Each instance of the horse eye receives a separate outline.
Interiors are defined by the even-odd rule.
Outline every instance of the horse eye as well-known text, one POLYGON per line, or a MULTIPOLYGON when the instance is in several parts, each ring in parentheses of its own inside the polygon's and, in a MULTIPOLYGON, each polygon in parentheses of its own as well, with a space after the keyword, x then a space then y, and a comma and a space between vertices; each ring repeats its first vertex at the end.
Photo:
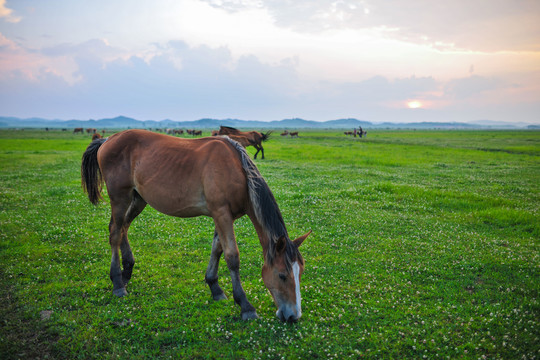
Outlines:
POLYGON ((286 281, 287 277, 285 274, 280 273, 279 276, 279 277, 282 281, 286 281))

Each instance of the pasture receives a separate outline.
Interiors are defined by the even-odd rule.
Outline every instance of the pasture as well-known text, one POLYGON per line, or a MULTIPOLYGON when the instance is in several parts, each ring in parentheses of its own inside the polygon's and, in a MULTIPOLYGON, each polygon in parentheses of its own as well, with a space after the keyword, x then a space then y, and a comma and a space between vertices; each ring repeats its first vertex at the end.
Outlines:
MULTIPOLYGON (((347 137, 342 132, 300 131, 299 138, 281 137, 277 130, 265 145, 265 159, 255 161, 276 197, 292 239, 310 230, 314 231, 301 248, 306 264, 301 284, 303 316, 298 323, 282 323, 275 315, 275 306, 261 279, 262 253, 254 228, 245 216, 234 225, 240 252, 240 273, 246 294, 261 318, 249 322, 241 321, 239 307, 233 303, 230 276, 222 258, 219 272, 220 282, 229 299, 214 303, 204 279, 214 228, 211 218, 176 219, 147 208, 131 225, 130 240, 136 262, 126 298, 114 297, 109 277, 110 249, 108 242, 109 202, 92 206, 80 186, 80 159, 91 137, 58 131, 0 130, 0 358, 86 358, 291 359, 398 358, 531 359, 540 357, 540 240, 540 131, 390 131, 370 129, 366 139, 347 137)), ((247 148, 252 157, 256 149, 247 148)))

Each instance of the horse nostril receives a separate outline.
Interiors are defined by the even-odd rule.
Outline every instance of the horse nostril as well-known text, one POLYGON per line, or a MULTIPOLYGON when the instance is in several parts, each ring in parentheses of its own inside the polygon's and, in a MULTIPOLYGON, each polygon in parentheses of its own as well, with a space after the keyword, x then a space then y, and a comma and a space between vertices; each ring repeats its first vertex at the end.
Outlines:
POLYGON ((290 323, 297 322, 299 318, 293 311, 290 311, 290 309, 285 308, 283 309, 279 309, 276 313, 276 315, 281 321, 290 323))
POLYGON ((292 315, 290 315, 287 320, 287 322, 292 323, 297 322, 298 320, 298 318, 296 316, 292 315))

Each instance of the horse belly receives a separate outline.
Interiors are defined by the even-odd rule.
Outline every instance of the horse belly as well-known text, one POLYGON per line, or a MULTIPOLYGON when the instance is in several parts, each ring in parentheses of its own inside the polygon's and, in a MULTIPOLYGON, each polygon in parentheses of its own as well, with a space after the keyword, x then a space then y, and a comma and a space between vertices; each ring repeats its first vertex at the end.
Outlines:
POLYGON ((164 194, 158 190, 154 191, 147 191, 144 189, 136 189, 144 200, 153 208, 158 211, 167 215, 184 218, 187 217, 193 217, 210 214, 206 201, 203 195, 193 194, 164 194))

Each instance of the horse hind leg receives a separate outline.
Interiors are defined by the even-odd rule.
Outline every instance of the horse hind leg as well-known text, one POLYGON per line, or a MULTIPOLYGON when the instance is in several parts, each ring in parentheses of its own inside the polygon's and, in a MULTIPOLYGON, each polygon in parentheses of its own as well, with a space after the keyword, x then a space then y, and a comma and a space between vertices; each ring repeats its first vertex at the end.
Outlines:
POLYGON ((122 234, 122 241, 120 247, 122 258, 122 264, 123 268, 122 275, 122 280, 125 287, 131 278, 133 269, 135 262, 133 254, 129 244, 128 237, 128 231, 132 221, 142 212, 147 204, 138 193, 134 190, 132 201, 128 210, 125 217, 123 229, 122 234))
POLYGON ((112 254, 110 272, 110 277, 113 284, 113 294, 119 297, 127 295, 125 285, 131 276, 134 260, 127 237, 127 232, 132 221, 144 208, 146 204, 139 195, 133 192, 130 197, 127 193, 125 197, 115 196, 111 198, 111 220, 109 226, 109 238, 112 254), (122 271, 120 264, 120 250, 122 252, 123 264, 126 270, 122 271))
POLYGON ((263 151, 262 146, 256 145, 254 145, 255 149, 257 150, 254 156, 254 159, 256 159, 258 154, 262 151, 262 159, 264 159, 264 149, 263 151))
POLYGON ((211 291, 213 299, 217 301, 222 300, 227 298, 222 289, 219 285, 218 280, 218 273, 219 261, 223 251, 222 247, 220 243, 218 234, 216 229, 214 235, 211 254, 210 259, 205 276, 205 280, 209 287, 211 291))

